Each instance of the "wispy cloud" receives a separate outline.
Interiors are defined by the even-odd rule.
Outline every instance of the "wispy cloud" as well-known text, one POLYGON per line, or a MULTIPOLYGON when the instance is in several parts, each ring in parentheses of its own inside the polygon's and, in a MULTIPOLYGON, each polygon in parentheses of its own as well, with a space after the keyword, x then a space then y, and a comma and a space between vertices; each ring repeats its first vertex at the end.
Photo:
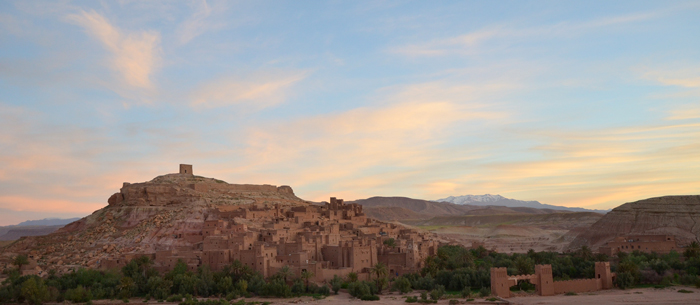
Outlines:
POLYGON ((191 106, 197 108, 212 108, 235 105, 244 106, 250 109, 260 109, 276 105, 285 101, 288 97, 293 86, 307 76, 309 72, 300 72, 261 72, 253 75, 249 75, 244 78, 238 77, 232 77, 222 78, 202 84, 191 94, 191 106))
POLYGON ((120 74, 124 82, 131 86, 139 88, 153 88, 151 77, 160 63, 160 36, 158 32, 154 31, 142 31, 131 33, 127 33, 111 24, 105 17, 94 11, 81 11, 80 13, 68 15, 67 20, 83 27, 87 32, 101 43, 113 55, 109 65, 113 70, 120 74))
POLYGON ((223 2, 217 2, 213 7, 205 0, 201 0, 193 2, 193 9, 194 11, 190 17, 188 18, 178 27, 177 32, 181 44, 187 44, 193 39, 207 31, 220 28, 225 24, 223 22, 212 20, 212 13, 217 13, 215 14, 223 13, 226 9, 223 2))
POLYGON ((417 43, 388 48, 388 52, 410 56, 438 56, 450 54, 472 55, 481 53, 488 50, 485 45, 500 39, 502 44, 509 45, 517 43, 523 40, 544 39, 555 37, 567 37, 595 29, 647 20, 657 17, 660 13, 650 12, 608 17, 580 22, 564 22, 541 26, 523 27, 511 24, 505 24, 490 26, 464 34, 452 37, 443 38, 417 43))

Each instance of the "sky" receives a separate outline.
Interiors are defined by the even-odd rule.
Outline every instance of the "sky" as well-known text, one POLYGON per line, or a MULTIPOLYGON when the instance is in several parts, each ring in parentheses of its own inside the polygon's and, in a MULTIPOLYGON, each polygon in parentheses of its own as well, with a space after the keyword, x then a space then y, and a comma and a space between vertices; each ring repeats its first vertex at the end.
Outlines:
POLYGON ((604 209, 655 196, 700 194, 700 3, 693 1, 139 1, 0 1, 0 226, 35 218, 84 216, 107 205, 107 199, 126 182, 143 182, 163 174, 177 172, 179 163, 192 164, 197 175, 221 179, 230 183, 290 185, 302 199, 320 201, 333 196, 349 200, 380 196, 401 196, 433 200, 449 196, 490 194, 557 205, 604 209))

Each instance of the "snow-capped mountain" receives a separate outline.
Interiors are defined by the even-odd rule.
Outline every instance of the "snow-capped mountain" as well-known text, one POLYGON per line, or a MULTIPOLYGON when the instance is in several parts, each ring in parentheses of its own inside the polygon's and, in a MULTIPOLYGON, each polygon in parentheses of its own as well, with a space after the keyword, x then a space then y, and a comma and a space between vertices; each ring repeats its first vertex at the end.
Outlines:
POLYGON ((511 199, 498 195, 484 194, 486 195, 474 195, 452 196, 436 200, 438 202, 447 202, 455 204, 464 205, 491 206, 520 207, 525 207, 543 209, 563 210, 577 212, 587 211, 590 212, 606 213, 610 210, 600 210, 571 207, 567 207, 544 204, 537 201, 526 201, 511 199))

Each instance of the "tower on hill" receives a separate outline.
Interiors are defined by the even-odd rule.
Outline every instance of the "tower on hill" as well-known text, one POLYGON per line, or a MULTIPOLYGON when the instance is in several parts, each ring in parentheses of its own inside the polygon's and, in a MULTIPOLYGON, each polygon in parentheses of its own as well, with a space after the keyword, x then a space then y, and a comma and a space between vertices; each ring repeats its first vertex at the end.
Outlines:
POLYGON ((180 168, 179 172, 180 174, 184 174, 193 175, 193 169, 192 165, 184 164, 180 164, 180 168))

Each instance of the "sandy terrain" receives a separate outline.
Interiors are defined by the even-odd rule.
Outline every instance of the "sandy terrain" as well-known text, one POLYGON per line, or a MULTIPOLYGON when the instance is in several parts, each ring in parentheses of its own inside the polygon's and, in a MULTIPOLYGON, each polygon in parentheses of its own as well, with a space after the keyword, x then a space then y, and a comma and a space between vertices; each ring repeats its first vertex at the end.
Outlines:
POLYGON ((647 288, 642 288, 626 290, 613 289, 589 293, 583 293, 573 296, 560 295, 543 297, 541 296, 534 296, 514 297, 507 299, 514 304, 571 304, 582 305, 625 304, 700 304, 700 289, 685 287, 671 287, 663 289, 647 288), (692 291, 695 293, 679 293, 678 289, 683 289, 692 291))
POLYGON ((569 230, 551 229, 544 229, 532 227, 502 225, 488 228, 463 226, 447 226, 432 230, 430 231, 446 239, 452 240, 467 247, 471 246, 472 242, 476 241, 484 243, 485 248, 490 249, 494 249, 501 253, 524 253, 531 249, 538 251, 562 251, 574 237, 568 238, 569 230))
MULTIPOLYGON (((644 288, 625 290, 614 289, 590 293, 583 293, 573 296, 560 295, 543 297, 532 295, 508 298, 506 302, 499 301, 490 303, 481 297, 467 303, 463 298, 456 299, 462 304, 509 304, 552 304, 600 305, 607 304, 700 304, 700 289, 687 287, 673 287, 664 289, 644 288), (678 293, 678 289, 686 289, 695 293, 678 293)), ((249 298, 244 300, 248 302, 269 302, 280 305, 302 304, 319 305, 405 305, 405 295, 389 294, 382 295, 380 301, 362 301, 351 297, 346 293, 342 292, 338 295, 333 295, 321 300, 316 300, 310 297, 302 297, 285 299, 267 298, 249 298)), ((132 299, 129 303, 160 305, 169 305, 178 303, 160 303, 153 301, 146 303, 138 299, 132 299)), ((100 300, 92 303, 102 305, 125 304, 119 301, 100 300)), ((448 305, 449 300, 440 300, 437 305, 448 305)), ((407 295, 419 296, 419 293, 415 292, 407 295)))

